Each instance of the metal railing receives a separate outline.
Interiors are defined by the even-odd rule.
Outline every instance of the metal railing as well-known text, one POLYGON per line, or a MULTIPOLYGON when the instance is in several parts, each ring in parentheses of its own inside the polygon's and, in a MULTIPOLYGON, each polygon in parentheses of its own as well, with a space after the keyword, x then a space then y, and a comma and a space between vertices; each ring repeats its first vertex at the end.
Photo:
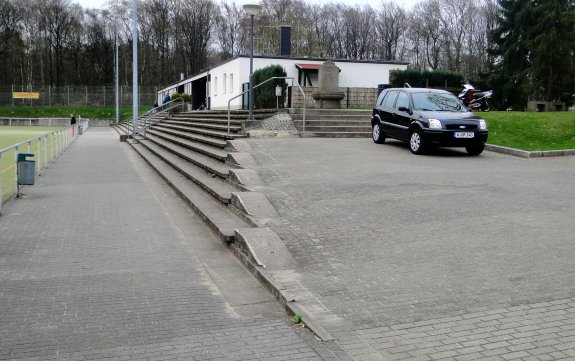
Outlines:
POLYGON ((62 126, 62 127, 70 125, 70 118, 56 118, 18 117, 0 117, 0 126, 50 126, 48 127, 57 126, 62 126))
POLYGON ((177 98, 167 102, 160 106, 152 108, 139 116, 137 126, 134 126, 133 120, 127 120, 121 123, 126 127, 127 133, 132 135, 132 139, 136 140, 136 135, 142 135, 144 139, 147 139, 146 132, 156 123, 161 120, 165 119, 165 116, 170 114, 171 111, 177 108, 183 108, 185 104, 182 98, 177 98))
POLYGON ((65 127, 29 140, 15 144, 6 148, 0 149, 0 214, 1 212, 3 203, 15 196, 18 192, 17 163, 18 154, 23 150, 29 154, 33 154, 36 168, 35 171, 39 177, 45 169, 71 144, 76 140, 80 133, 80 126, 82 131, 88 130, 89 120, 83 119, 78 124, 70 125, 65 127))
MULTIPOLYGON (((240 97, 251 91, 249 89, 236 96, 229 99, 228 104, 228 114, 227 133, 230 134, 231 122, 231 114, 230 107, 231 101, 240 97)), ((288 79, 292 81, 292 89, 294 86, 294 77, 272 77, 254 86, 253 89, 255 89, 260 86, 273 80, 281 79, 288 80, 288 79)), ((304 91, 300 85, 297 82, 296 84, 302 94, 304 100, 303 113, 303 131, 305 131, 306 113, 306 96, 304 91)))

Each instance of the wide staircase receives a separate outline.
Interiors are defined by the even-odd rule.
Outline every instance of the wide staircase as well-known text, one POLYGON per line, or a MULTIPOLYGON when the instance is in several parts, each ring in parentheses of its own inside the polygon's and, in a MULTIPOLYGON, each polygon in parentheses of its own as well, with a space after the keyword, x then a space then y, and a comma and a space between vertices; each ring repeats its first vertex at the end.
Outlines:
POLYGON ((296 127, 304 137, 339 137, 343 138, 362 137, 371 137, 372 130, 371 127, 371 110, 344 110, 338 109, 334 110, 324 109, 306 109, 305 132, 303 124, 303 109, 290 109, 290 115, 296 127))
MULTIPOLYGON (((247 111, 236 110, 231 112, 228 120, 228 111, 196 111, 178 112, 182 104, 174 104, 174 106, 140 118, 140 129, 134 135, 131 122, 120 123, 116 128, 122 139, 127 140, 131 145, 146 161, 216 232, 225 241, 234 243, 236 235, 234 230, 257 227, 257 221, 245 203, 255 199, 255 206, 261 209, 257 195, 251 193, 241 179, 250 177, 242 167, 250 156, 235 148, 234 140, 246 137, 247 111)), ((291 109, 290 114, 296 127, 304 137, 371 137, 370 111, 354 110, 307 110, 305 132, 303 132, 303 109, 291 109)), ((254 124, 275 115, 275 111, 254 111, 254 124)))
MULTIPOLYGON (((146 161, 216 232, 225 242, 234 242, 234 230, 255 227, 255 222, 242 208, 237 196, 248 191, 245 186, 239 183, 233 171, 240 168, 229 154, 228 141, 244 137, 245 123, 248 117, 247 111, 234 111, 230 113, 229 128, 227 111, 191 111, 175 113, 163 112, 152 116, 151 120, 143 123, 148 125, 145 130, 141 126, 137 134, 131 139, 132 130, 130 122, 122 123, 115 127, 123 138, 127 138, 131 145, 146 161)), ((255 112, 253 117, 257 120, 272 116, 265 112, 255 112)))

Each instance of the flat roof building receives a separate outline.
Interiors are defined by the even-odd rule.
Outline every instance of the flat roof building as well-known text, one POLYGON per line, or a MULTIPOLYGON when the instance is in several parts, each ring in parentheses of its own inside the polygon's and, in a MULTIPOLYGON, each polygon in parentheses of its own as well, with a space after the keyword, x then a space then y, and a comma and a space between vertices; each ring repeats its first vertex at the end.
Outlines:
MULTIPOLYGON (((193 109, 198 109, 202 104, 208 109, 227 109, 229 104, 231 109, 247 109, 247 97, 236 97, 248 89, 249 77, 249 56, 238 56, 221 64, 159 90, 157 96, 158 104, 161 104, 165 94, 180 93, 186 93, 191 95, 193 109)), ((341 88, 377 88, 379 84, 388 84, 391 70, 406 70, 409 63, 393 61, 365 61, 336 59, 332 60, 340 70, 339 82, 341 88)), ((253 56, 253 71, 272 65, 279 65, 283 67, 288 77, 293 78, 293 86, 312 87, 317 86, 319 68, 327 59, 272 56, 253 56)), ((292 85, 292 81, 287 80, 288 87, 292 85)))

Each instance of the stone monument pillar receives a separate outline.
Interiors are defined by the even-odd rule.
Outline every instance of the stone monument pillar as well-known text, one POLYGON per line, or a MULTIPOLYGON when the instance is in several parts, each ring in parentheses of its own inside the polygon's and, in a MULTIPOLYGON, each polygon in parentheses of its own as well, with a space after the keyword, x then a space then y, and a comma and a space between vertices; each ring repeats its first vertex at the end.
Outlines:
POLYGON ((319 108, 324 109, 339 109, 341 100, 344 98, 344 93, 339 91, 339 72, 340 70, 332 60, 328 60, 319 68, 319 82, 318 89, 311 95, 315 100, 319 102, 319 108))

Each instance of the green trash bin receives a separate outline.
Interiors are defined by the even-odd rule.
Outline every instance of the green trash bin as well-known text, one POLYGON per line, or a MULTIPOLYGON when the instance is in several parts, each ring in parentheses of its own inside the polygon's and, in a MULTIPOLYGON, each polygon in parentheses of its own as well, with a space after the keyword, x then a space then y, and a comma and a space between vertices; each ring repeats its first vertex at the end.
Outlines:
POLYGON ((34 154, 24 153, 17 153, 17 179, 19 185, 34 185, 35 165, 35 161, 26 159, 34 156, 34 154))

